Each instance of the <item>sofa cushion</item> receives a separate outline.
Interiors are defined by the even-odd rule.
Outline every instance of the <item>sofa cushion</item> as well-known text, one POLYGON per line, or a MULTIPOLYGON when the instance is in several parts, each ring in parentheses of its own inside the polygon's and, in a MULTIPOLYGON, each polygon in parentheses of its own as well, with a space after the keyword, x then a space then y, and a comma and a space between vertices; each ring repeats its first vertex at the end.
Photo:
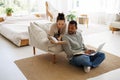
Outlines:
POLYGON ((50 40, 48 40, 46 32, 42 29, 36 25, 32 23, 30 23, 30 27, 28 28, 29 30, 30 41, 30 45, 34 46, 42 50, 48 51, 47 50, 46 46, 47 48, 49 41, 50 40))
POLYGON ((34 22, 34 24, 41 28, 48 34, 49 34, 50 28, 52 24, 51 22, 42 23, 40 22, 34 22))
POLYGON ((40 24, 38 25, 37 23, 37 25, 33 23, 31 23, 30 26, 31 31, 29 32, 31 32, 30 35, 31 36, 33 37, 30 39, 30 43, 31 45, 36 47, 42 50, 54 53, 54 54, 57 53, 61 52, 63 50, 61 45, 53 44, 48 40, 48 35, 44 29, 48 29, 49 28, 44 25, 45 24, 40 24))
POLYGON ((112 22, 110 26, 114 27, 115 28, 119 28, 120 30, 120 22, 116 21, 117 22, 112 22))
POLYGON ((61 45, 53 44, 52 45, 49 41, 48 47, 48 51, 55 53, 58 53, 63 51, 63 49, 61 45))

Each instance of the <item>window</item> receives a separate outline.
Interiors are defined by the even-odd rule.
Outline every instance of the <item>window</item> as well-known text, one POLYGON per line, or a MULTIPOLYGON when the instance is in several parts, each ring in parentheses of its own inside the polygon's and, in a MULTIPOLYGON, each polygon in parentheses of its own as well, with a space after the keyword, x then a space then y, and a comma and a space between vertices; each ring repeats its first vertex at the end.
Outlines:
MULTIPOLYGON (((106 17, 109 16, 112 14, 115 14, 120 12, 120 0, 70 0, 68 3, 68 5, 71 5, 69 7, 71 6, 71 10, 70 7, 69 10, 72 11, 76 11, 78 15, 83 14, 87 14, 89 17, 89 22, 92 23, 108 24, 110 18, 106 17)), ((112 17, 111 19, 113 19, 112 17)))
POLYGON ((120 11, 120 0, 72 0, 72 4, 73 8, 72 9, 80 12, 81 13, 96 12, 103 12, 112 13, 116 13, 120 11))
POLYGON ((0 14, 3 14, 4 12, 5 5, 5 1, 3 0, 1 0, 0 3, 0 14))
POLYGON ((14 12, 14 14, 20 15, 19 14, 21 15, 24 14, 28 14, 38 12, 44 13, 45 11, 45 0, 0 0, 0 14, 4 14, 5 12, 5 8, 9 7, 13 8, 14 12))

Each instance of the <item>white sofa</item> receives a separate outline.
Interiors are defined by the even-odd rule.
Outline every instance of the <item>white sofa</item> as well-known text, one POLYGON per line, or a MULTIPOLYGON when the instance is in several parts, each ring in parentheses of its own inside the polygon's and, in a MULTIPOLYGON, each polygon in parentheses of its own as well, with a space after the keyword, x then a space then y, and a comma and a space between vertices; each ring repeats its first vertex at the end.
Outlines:
POLYGON ((111 29, 113 34, 115 30, 116 31, 120 30, 120 14, 116 14, 116 18, 112 23, 111 21, 110 27, 110 31, 111 29))
POLYGON ((63 52, 62 46, 60 45, 58 45, 50 43, 50 41, 48 39, 48 34, 47 34, 50 28, 51 23, 47 23, 43 24, 34 22, 29 24, 31 25, 28 27, 29 37, 29 42, 32 47, 33 45, 33 51, 34 55, 36 54, 35 49, 36 48, 37 48, 41 50, 45 51, 52 54, 53 56, 53 63, 55 63, 55 56, 58 52, 59 53, 63 52))

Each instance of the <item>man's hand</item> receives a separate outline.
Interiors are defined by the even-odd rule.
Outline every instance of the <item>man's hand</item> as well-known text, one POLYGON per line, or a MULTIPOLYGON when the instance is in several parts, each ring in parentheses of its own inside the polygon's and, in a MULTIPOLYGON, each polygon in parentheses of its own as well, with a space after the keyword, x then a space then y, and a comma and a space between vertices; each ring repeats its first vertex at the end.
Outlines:
POLYGON ((87 54, 91 54, 95 52, 94 50, 85 50, 86 55, 87 54))

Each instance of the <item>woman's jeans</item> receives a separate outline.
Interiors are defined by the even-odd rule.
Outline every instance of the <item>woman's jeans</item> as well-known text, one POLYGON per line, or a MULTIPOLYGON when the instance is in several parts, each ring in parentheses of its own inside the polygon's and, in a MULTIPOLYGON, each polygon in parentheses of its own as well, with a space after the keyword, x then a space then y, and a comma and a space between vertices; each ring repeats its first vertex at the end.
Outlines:
POLYGON ((97 67, 101 62, 102 64, 102 62, 105 58, 105 54, 100 52, 99 51, 96 55, 92 56, 87 55, 85 54, 77 56, 72 56, 74 57, 70 60, 70 64, 77 66, 86 66, 87 67, 88 66, 93 67, 97 67))

